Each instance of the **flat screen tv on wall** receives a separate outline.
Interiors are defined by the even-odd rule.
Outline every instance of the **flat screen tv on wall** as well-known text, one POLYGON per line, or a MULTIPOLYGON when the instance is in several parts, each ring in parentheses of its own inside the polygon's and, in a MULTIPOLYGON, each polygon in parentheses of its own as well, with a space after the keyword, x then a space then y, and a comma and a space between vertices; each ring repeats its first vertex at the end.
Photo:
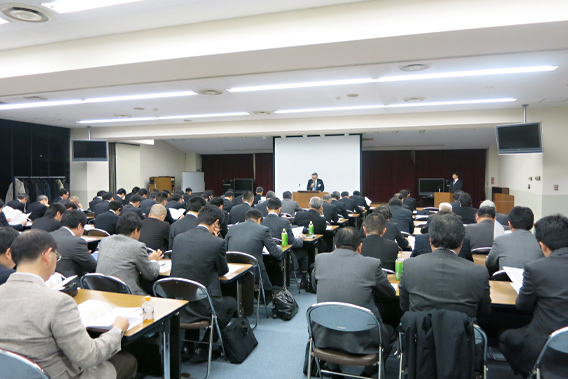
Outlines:
POLYGON ((72 162, 85 162, 102 161, 100 162, 108 161, 108 150, 107 141, 103 140, 72 140, 72 162))
POLYGON ((535 122, 531 123, 526 123, 506 125, 496 125, 496 131, 497 145, 499 154, 539 153, 543 152, 542 144, 541 123, 539 122, 535 122))

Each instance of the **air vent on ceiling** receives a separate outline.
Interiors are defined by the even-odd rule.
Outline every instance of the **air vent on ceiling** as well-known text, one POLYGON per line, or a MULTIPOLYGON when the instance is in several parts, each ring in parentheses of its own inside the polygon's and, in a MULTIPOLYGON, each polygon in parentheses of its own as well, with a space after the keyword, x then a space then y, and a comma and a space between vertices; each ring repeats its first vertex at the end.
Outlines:
POLYGON ((44 11, 37 8, 26 5, 20 4, 6 4, 1 8, 1 12, 6 16, 12 19, 20 21, 35 23, 40 23, 49 21, 51 19, 51 15, 44 11))
POLYGON ((38 96, 24 96, 24 99, 36 101, 44 101, 48 99, 46 97, 38 96))
POLYGON ((417 64, 411 64, 398 66, 399 70, 404 71, 411 72, 418 71, 422 71, 427 69, 432 65, 430 64, 426 64, 421 63, 417 64))
POLYGON ((256 115, 269 115, 273 112, 271 111, 253 111, 252 113, 256 115))
POLYGON ((224 94, 222 90, 212 89, 202 89, 197 92, 202 95, 207 95, 212 96, 224 94))

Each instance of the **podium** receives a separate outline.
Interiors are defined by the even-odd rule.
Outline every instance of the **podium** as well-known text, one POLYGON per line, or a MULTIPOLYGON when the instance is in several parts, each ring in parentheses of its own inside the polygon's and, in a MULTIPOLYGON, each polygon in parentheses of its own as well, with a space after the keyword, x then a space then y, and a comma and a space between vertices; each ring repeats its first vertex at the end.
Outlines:
POLYGON ((296 201, 301 208, 309 208, 309 203, 311 198, 315 196, 317 196, 321 198, 324 195, 328 194, 328 192, 314 191, 296 191, 298 192, 293 192, 293 200, 296 201))
POLYGON ((434 195, 434 207, 439 208, 440 203, 444 202, 448 202, 449 203, 453 202, 453 194, 448 192, 435 192, 434 195))
POLYGON ((496 210, 500 213, 508 214, 515 205, 514 202, 514 196, 512 195, 507 194, 503 193, 494 193, 493 196, 493 200, 496 206, 496 210))

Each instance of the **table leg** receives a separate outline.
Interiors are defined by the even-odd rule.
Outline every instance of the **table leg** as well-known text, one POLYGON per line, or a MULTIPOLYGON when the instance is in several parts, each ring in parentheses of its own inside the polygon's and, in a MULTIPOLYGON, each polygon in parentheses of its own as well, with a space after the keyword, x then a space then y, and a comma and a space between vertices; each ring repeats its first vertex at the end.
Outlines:
POLYGON ((242 285, 240 279, 237 279, 237 304, 238 308, 237 310, 239 317, 242 317, 244 313, 243 311, 242 298, 242 285))
POLYGON ((163 343, 163 350, 162 348, 163 356, 163 365, 164 379, 170 379, 171 377, 170 358, 171 360, 171 345, 170 347, 171 339, 171 320, 168 318, 164 323, 164 332, 162 333, 163 343))
POLYGON ((171 378, 180 378, 181 374, 181 369, 180 365, 181 357, 180 334, 180 315, 181 314, 177 313, 172 316, 170 324, 170 366, 171 378))

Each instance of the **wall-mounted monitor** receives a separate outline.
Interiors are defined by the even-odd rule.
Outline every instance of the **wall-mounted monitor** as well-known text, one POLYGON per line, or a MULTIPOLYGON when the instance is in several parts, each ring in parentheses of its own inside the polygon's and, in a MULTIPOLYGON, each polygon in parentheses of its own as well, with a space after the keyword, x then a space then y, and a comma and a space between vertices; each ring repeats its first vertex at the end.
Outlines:
POLYGON ((418 188, 420 196, 429 197, 433 197, 435 192, 445 192, 445 180, 441 178, 419 178, 418 188))
POLYGON ((108 150, 107 141, 103 140, 72 140, 72 162, 79 162, 108 161, 108 150))
POLYGON ((237 178, 233 180, 233 186, 234 190, 240 193, 244 192, 245 191, 254 191, 254 179, 250 178, 237 178))
POLYGON ((496 131, 497 145, 499 154, 537 153, 542 153, 542 147, 541 122, 534 122, 532 123, 528 123, 505 125, 496 125, 496 131))

